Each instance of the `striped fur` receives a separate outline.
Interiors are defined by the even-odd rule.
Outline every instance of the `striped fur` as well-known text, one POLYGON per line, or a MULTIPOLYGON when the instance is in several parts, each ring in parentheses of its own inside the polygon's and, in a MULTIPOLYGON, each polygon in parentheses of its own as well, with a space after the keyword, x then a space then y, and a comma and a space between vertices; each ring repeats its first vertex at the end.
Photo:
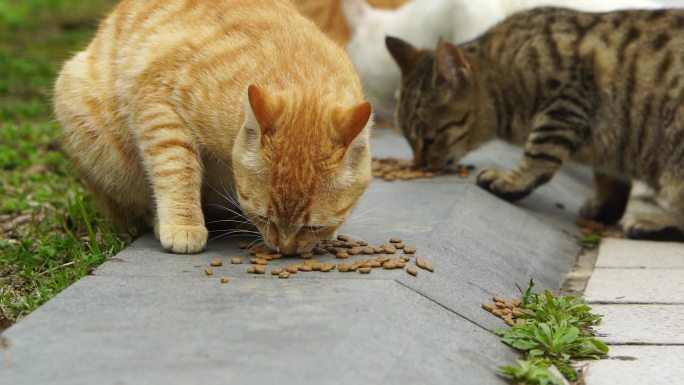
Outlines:
POLYGON ((684 10, 633 11, 590 14, 555 8, 541 8, 512 16, 475 41, 458 46, 440 42, 436 50, 418 50, 397 39, 387 39, 388 47, 402 69, 403 77, 397 120, 412 147, 418 163, 432 167, 442 167, 496 136, 525 147, 524 157, 513 170, 486 169, 478 175, 478 185, 509 201, 524 198, 540 185, 549 181, 564 162, 574 160, 594 167, 597 185, 597 197, 583 208, 582 215, 608 223, 618 221, 624 212, 631 180, 644 181, 671 204, 673 211, 665 215, 639 217, 624 224, 629 237, 684 240, 684 78, 684 10))
POLYGON ((298 14, 287 0, 125 0, 104 20, 90 46, 65 64, 55 86, 55 110, 63 129, 63 146, 110 219, 126 228, 153 225, 163 247, 177 253, 200 252, 208 240, 203 205, 232 206, 224 196, 228 188, 237 191, 236 198, 245 217, 259 229, 266 242, 288 254, 308 249, 318 238, 332 236, 370 181, 369 127, 372 122, 370 104, 363 102, 361 83, 343 50, 320 32, 315 25, 298 14))

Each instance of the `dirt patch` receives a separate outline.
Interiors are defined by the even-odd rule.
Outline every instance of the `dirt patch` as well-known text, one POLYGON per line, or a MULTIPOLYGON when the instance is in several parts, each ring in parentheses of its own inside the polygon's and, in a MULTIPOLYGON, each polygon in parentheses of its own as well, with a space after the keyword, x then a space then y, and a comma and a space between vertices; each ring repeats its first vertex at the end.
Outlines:
MULTIPOLYGON (((4 332, 7 329, 14 324, 14 321, 12 321, 6 318, 0 318, 0 333, 4 332)), ((0 335, 0 347, 4 347, 3 342, 4 341, 0 335)))

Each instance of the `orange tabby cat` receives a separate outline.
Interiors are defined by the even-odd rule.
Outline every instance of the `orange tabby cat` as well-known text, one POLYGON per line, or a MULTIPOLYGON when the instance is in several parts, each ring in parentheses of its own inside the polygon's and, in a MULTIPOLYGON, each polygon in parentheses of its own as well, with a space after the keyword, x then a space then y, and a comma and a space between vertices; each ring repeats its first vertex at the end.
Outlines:
MULTIPOLYGON (((350 39, 350 32, 342 7, 342 0, 291 0, 301 13, 312 20, 325 32, 336 41, 345 44, 350 39)), ((369 0, 367 3, 375 8, 397 8, 403 4, 408 0, 369 0)))
POLYGON ((208 234, 201 203, 225 205, 220 186, 232 185, 243 214, 259 229, 266 242, 287 254, 308 250, 318 238, 332 237, 371 179, 368 134, 372 121, 370 104, 363 101, 362 86, 345 52, 296 11, 288 0, 125 0, 105 19, 91 45, 64 65, 55 87, 55 110, 63 129, 63 146, 106 212, 115 222, 128 226, 153 225, 164 248, 177 253, 199 253, 205 246, 208 234))

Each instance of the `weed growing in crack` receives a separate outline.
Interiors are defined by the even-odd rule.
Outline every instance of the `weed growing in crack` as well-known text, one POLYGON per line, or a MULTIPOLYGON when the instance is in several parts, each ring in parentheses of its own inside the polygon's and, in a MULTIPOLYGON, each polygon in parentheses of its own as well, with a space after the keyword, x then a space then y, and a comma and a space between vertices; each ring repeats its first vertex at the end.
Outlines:
POLYGON ((551 372, 550 367, 554 366, 568 381, 576 381, 579 375, 573 365, 574 361, 580 359, 602 359, 608 354, 608 346, 594 337, 593 327, 601 323, 601 316, 591 313, 591 308, 582 299, 571 296, 556 297, 549 290, 541 294, 531 292, 536 284, 531 279, 528 288, 523 292, 520 306, 521 312, 517 317, 517 323, 508 329, 500 329, 496 331, 501 337, 503 342, 525 354, 525 359, 518 361, 518 366, 504 366, 500 368, 501 372, 517 383, 533 385, 563 384, 563 381, 551 372))

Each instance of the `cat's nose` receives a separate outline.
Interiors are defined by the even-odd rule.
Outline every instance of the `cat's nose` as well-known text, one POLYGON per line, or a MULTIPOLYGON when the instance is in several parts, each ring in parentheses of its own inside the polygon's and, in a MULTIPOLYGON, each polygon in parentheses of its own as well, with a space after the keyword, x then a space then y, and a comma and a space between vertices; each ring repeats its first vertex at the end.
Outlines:
POLYGON ((278 245, 279 250, 281 254, 288 255, 293 255, 297 254, 298 248, 296 241, 293 239, 287 239, 283 241, 282 241, 280 245, 278 245))

